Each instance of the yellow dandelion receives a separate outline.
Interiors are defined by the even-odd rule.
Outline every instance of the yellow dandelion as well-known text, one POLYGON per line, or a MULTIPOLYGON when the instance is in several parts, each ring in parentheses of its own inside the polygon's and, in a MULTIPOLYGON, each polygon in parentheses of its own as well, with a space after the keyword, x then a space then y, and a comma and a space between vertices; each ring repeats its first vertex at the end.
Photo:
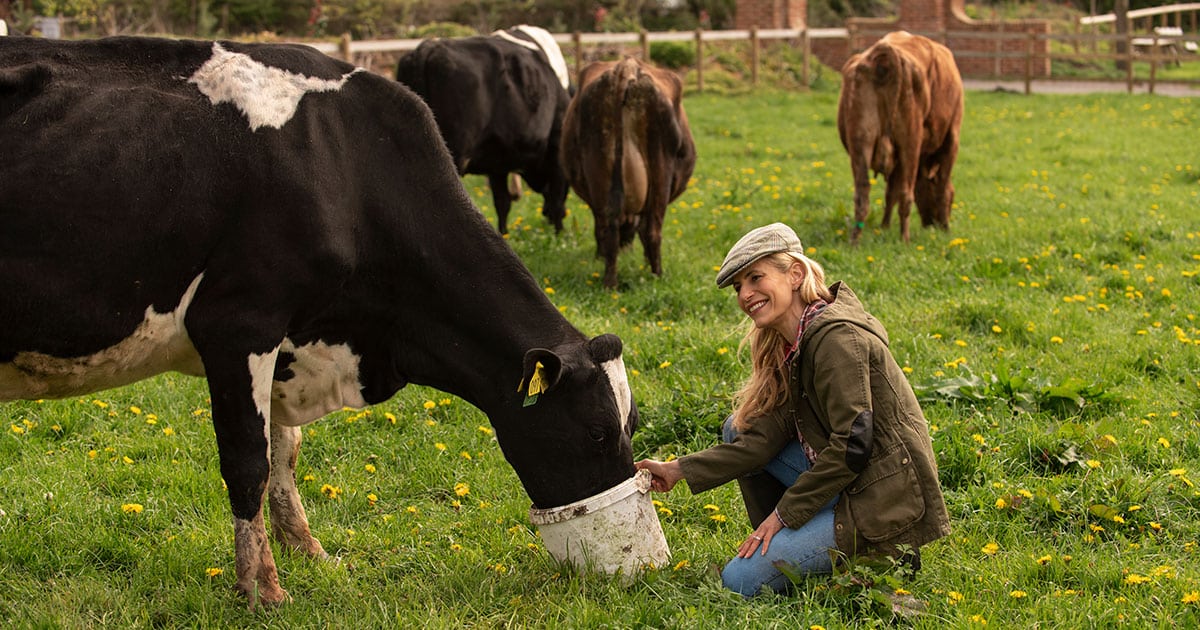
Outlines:
POLYGON ((1170 448, 1171 446, 1170 441, 1163 437, 1159 437, 1157 441, 1158 445, 1164 448, 1170 448))
POLYGON ((223 569, 219 568, 207 568, 205 572, 206 576, 210 578, 219 576, 223 573, 223 569))
POLYGON ((462 551, 463 548, 461 544, 455 543, 454 543, 449 546, 450 551, 457 552, 462 551))
POLYGON ((1128 574, 1124 579, 1124 584, 1134 585, 1138 585, 1146 583, 1151 581, 1151 577, 1144 576, 1137 574, 1128 574))
POLYGON ((320 491, 323 495, 332 500, 339 500, 342 493, 343 492, 341 488, 328 484, 323 484, 320 491))
POLYGON ((999 545, 993 542, 989 542, 982 547, 981 551, 986 555, 991 556, 996 554, 999 549, 999 545))
POLYGON ((684 559, 675 564, 673 568, 674 571, 678 571, 687 567, 691 564, 688 560, 684 559))
POLYGON ((960 592, 956 591, 948 591, 947 594, 947 598, 950 604, 956 604, 962 602, 965 596, 960 592))
POLYGON ((986 618, 979 614, 975 614, 970 617, 970 621, 981 626, 986 626, 987 622, 986 618))
POLYGON ((722 523, 726 522, 726 517, 722 514, 713 514, 709 516, 710 520, 715 522, 722 523))
POLYGON ((447 447, 444 443, 438 442, 433 446, 438 450, 441 451, 445 451, 447 447))
POLYGON ((122 504, 121 509, 125 514, 137 514, 142 512, 144 508, 141 504, 133 503, 122 504))
POLYGON ((1092 459, 1087 459, 1086 464, 1089 468, 1094 469, 1098 468, 1102 465, 1098 460, 1092 459))
POLYGON ((1064 341, 1062 337, 1057 336, 1053 336, 1050 338, 1050 342, 1056 344, 1062 344, 1064 341))
POLYGON ((1025 598, 1028 594, 1022 590, 1014 590, 1010 592, 1010 597, 1017 599, 1025 598))
POLYGON ((481 425, 477 427, 477 430, 485 435, 491 436, 494 432, 492 428, 485 426, 481 425))
POLYGON ((378 496, 373 493, 368 493, 367 498, 370 505, 373 506, 378 502, 378 496))
POLYGON ((998 498, 995 503, 995 507, 1002 510, 1008 508, 1008 502, 1003 498, 998 498))
POLYGON ((1035 560, 1036 564, 1044 566, 1052 561, 1052 556, 1047 554, 1040 557, 1035 560))
POLYGON ((1195 605, 1200 603, 1200 591, 1191 591, 1191 592, 1184 594, 1181 599, 1181 603, 1195 605))
POLYGON ((368 473, 375 473, 377 470, 375 465, 369 463, 364 466, 364 470, 368 473))
POLYGON ((670 361, 663 361, 659 366, 660 369, 664 369, 668 367, 672 364, 670 361))
POLYGON ((454 485, 454 491, 457 496, 463 497, 469 494, 470 490, 469 485, 463 482, 459 482, 454 485))

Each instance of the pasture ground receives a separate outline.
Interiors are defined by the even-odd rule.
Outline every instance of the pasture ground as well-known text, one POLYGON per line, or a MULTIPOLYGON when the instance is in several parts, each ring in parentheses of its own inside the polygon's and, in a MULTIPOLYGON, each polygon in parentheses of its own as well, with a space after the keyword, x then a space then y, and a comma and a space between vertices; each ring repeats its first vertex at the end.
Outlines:
MULTIPOLYGON (((540 198, 530 194, 515 208, 510 242, 567 317, 588 334, 619 333, 643 422, 634 444, 637 457, 679 455, 714 443, 732 392, 747 371, 738 349, 741 321, 729 291, 717 291, 712 277, 728 246, 750 227, 773 221, 790 222, 833 279, 845 279, 890 331, 893 351, 925 402, 953 523, 952 535, 923 549, 924 571, 899 582, 886 567, 856 566, 850 574, 799 582, 796 594, 743 600, 721 589, 714 573, 749 530, 735 485, 692 497, 683 485, 656 499, 674 558, 628 586, 554 565, 527 520, 529 503, 494 441, 485 417, 461 400, 417 386, 372 409, 340 412, 307 428, 298 474, 314 533, 340 562, 322 563, 277 552, 282 581, 296 601, 273 610, 249 614, 233 593, 231 515, 218 470, 204 381, 173 375, 78 399, 0 405, 0 619, 10 627, 666 628, 1015 627, 1196 627, 1200 619, 1200 401, 1200 165, 1194 161, 1198 100, 1140 95, 1021 95, 968 92, 951 232, 914 229, 912 244, 879 227, 878 205, 858 249, 846 246, 853 185, 835 127, 836 92, 760 92, 735 96, 693 95, 685 99, 700 154, 694 182, 666 217, 663 278, 649 277, 638 245, 622 255, 618 291, 601 288, 589 212, 572 196, 565 231, 556 237, 537 213, 540 198), (909 595, 923 603, 917 615, 898 615, 891 605, 909 595)), ((484 184, 472 177, 466 185, 494 223, 484 184)))

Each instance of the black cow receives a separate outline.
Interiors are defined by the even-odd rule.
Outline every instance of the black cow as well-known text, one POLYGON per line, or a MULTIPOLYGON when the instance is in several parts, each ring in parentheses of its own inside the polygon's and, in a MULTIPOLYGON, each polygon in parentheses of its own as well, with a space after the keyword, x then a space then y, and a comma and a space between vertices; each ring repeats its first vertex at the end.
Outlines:
POLYGON ((558 159, 562 120, 570 99, 566 69, 560 50, 548 32, 536 27, 522 26, 488 36, 427 40, 398 61, 395 78, 419 94, 430 105, 460 175, 468 173, 486 175, 491 189, 500 233, 507 233, 507 219, 512 200, 505 182, 509 173, 518 172, 535 191, 543 194, 543 215, 561 232, 569 187, 558 159))
POLYGON ((70 43, 7 36, 0 45, 0 400, 67 397, 126 384, 166 371, 207 376, 220 462, 234 517, 237 585, 251 603, 284 601, 264 525, 263 496, 268 495, 273 534, 285 545, 319 557, 325 552, 312 536, 296 489, 294 473, 302 426, 334 410, 382 402, 408 383, 426 384, 459 396, 488 413, 501 448, 536 507, 562 506, 613 486, 634 475, 630 438, 637 419, 617 336, 587 338, 564 319, 526 268, 468 198, 427 106, 406 87, 299 46, 120 38, 70 43))

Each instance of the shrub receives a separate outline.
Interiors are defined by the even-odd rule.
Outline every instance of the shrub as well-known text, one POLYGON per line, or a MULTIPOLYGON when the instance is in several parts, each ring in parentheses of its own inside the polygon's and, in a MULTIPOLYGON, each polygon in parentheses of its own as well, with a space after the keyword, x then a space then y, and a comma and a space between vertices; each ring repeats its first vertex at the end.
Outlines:
POLYGON ((653 62, 660 66, 672 69, 678 69, 694 65, 696 61, 696 53, 694 44, 687 42, 653 42, 650 46, 650 57, 653 62))

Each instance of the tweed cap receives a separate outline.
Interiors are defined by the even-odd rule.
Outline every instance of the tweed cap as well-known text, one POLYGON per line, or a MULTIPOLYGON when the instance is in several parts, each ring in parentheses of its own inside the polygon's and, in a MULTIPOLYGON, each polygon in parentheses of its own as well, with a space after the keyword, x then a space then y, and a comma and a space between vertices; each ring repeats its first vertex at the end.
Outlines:
POLYGON ((717 274, 716 281, 719 288, 724 288, 732 284, 734 276, 763 256, 781 252, 803 254, 803 247, 799 238, 793 230, 785 224, 777 222, 751 230, 735 243, 726 256, 717 274))

